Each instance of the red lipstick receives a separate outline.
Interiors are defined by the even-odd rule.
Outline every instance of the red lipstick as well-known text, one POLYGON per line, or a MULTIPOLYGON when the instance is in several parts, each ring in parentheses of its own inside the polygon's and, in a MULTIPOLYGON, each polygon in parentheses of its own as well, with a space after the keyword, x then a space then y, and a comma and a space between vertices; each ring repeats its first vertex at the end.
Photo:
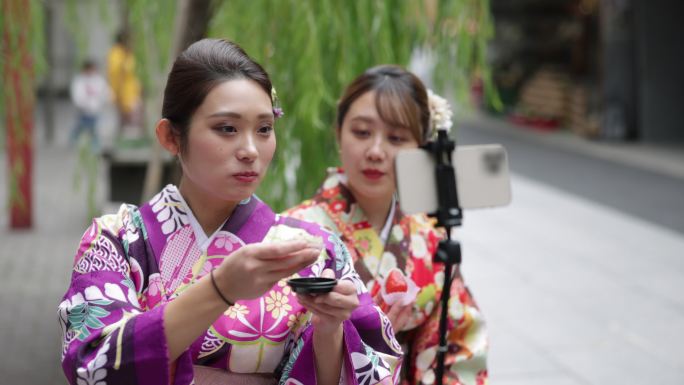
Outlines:
POLYGON ((362 172, 365 177, 371 180, 377 180, 381 178, 385 175, 385 173, 379 170, 375 169, 363 169, 362 172))
POLYGON ((234 177, 241 182, 247 183, 251 183, 257 180, 259 174, 255 172, 244 172, 233 174, 233 178, 234 177))

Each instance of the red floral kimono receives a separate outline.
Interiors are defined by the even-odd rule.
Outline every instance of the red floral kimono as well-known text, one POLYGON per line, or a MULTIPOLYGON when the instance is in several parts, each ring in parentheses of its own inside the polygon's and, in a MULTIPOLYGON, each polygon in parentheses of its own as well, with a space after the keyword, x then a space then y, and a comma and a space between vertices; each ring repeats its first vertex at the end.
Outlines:
MULTIPOLYGON (((329 169, 329 175, 314 197, 287 211, 285 215, 313 222, 328 227, 338 234, 351 252, 356 270, 371 292, 394 269, 400 269, 418 289, 410 321, 397 336, 410 356, 405 362, 405 382, 413 384, 431 384, 435 382, 436 354, 439 342, 438 328, 440 312, 440 298, 444 277, 443 264, 433 263, 433 256, 444 233, 434 227, 434 222, 425 215, 404 215, 396 205, 385 243, 368 221, 349 190, 345 185, 346 177, 341 169, 329 169)), ((445 384, 479 385, 487 383, 486 357, 488 344, 484 319, 465 284, 458 268, 456 268, 448 310, 448 350, 445 363, 445 384)))

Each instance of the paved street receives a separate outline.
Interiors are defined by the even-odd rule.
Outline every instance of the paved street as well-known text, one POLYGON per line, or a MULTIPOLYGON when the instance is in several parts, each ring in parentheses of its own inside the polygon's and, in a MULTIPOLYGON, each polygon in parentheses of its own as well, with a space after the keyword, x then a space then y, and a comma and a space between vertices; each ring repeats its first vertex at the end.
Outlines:
POLYGON ((684 237, 678 233, 517 175, 513 182, 514 202, 509 208, 467 213, 461 237, 464 257, 464 273, 489 322, 491 345, 490 365, 492 384, 518 385, 543 384, 547 385, 632 384, 684 384, 684 237))
POLYGON ((533 133, 486 119, 463 124, 458 136, 460 144, 503 143, 509 152, 513 173, 513 202, 510 207, 466 212, 461 235, 464 273, 489 322, 491 341, 491 384, 503 385, 684 384, 684 175, 684 148, 666 148, 640 144, 594 143, 564 134, 533 133))
MULTIPOLYGON (((510 207, 467 212, 461 234, 464 274, 488 321, 491 344, 490 372, 492 385, 614 385, 637 384, 681 385, 684 381, 684 228, 681 224, 684 177, 677 174, 684 166, 674 150, 644 146, 630 147, 625 151, 597 143, 578 148, 576 138, 553 134, 540 141, 539 136, 509 132, 488 120, 479 120, 458 132, 463 143, 503 142, 509 151, 513 172, 513 203, 510 207), (613 170, 619 178, 595 176, 571 180, 553 166, 560 162, 570 174, 581 175, 587 170, 613 170), (636 197, 647 197, 654 209, 641 211, 630 208, 636 197)), ((0 384, 65 384, 59 364, 59 340, 56 307, 67 285, 72 259, 78 240, 88 223, 83 193, 74 191, 73 183, 76 155, 65 143, 72 118, 66 107, 58 116, 59 131, 56 144, 48 148, 38 127, 35 172, 35 229, 28 232, 9 232, 5 210, 0 218, 0 347, 0 384)), ((6 202, 6 153, 0 157, 0 200, 6 202)))

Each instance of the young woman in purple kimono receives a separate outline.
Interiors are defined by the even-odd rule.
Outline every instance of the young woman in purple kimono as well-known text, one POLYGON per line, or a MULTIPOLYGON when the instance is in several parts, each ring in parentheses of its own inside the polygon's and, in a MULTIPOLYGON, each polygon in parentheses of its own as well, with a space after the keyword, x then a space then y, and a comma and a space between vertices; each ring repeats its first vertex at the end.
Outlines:
MULTIPOLYGON (((340 150, 342 168, 332 168, 314 197, 289 210, 286 215, 315 222, 330 228, 344 241, 353 256, 356 271, 388 315, 407 354, 404 377, 405 384, 431 384, 435 382, 436 354, 439 342, 438 328, 444 271, 443 264, 433 262, 433 256, 443 234, 426 215, 404 215, 397 201, 394 172, 394 159, 399 150, 414 148, 430 139, 435 128, 450 128, 450 108, 446 100, 429 92, 415 75, 398 66, 384 65, 369 69, 350 84, 338 103, 336 134, 340 150)), ((466 286, 457 267, 450 294, 444 385, 482 385, 487 383, 486 355, 487 351, 487 336, 483 317, 466 286)))
POLYGON ((161 119, 155 128, 159 143, 179 160, 183 171, 179 186, 169 185, 143 206, 123 204, 117 213, 96 218, 83 236, 76 256, 70 285, 58 309, 63 338, 62 367, 70 384, 187 384, 214 381, 228 383, 339 384, 396 384, 402 351, 394 337, 390 321, 373 302, 354 269, 348 250, 338 237, 314 224, 277 215, 253 194, 265 174, 275 150, 274 120, 280 112, 273 108, 272 86, 267 73, 238 46, 225 40, 206 39, 193 44, 176 59, 166 84, 161 119), (295 294, 286 283, 288 277, 335 276, 339 281, 332 292, 315 296, 295 294))

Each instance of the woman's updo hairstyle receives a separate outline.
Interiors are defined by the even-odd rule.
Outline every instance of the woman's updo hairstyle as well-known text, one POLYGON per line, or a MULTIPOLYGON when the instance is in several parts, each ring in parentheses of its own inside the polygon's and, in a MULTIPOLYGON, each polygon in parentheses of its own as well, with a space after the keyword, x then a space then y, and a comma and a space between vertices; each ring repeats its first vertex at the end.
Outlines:
POLYGON ((249 57, 241 47, 234 43, 223 39, 202 39, 192 44, 177 57, 169 74, 164 92, 162 111, 162 118, 168 119, 171 123, 175 134, 179 136, 181 153, 186 151, 189 124, 193 115, 205 98, 215 87, 224 82, 236 79, 247 79, 255 81, 270 98, 272 87, 271 81, 267 73, 259 64, 249 57))

